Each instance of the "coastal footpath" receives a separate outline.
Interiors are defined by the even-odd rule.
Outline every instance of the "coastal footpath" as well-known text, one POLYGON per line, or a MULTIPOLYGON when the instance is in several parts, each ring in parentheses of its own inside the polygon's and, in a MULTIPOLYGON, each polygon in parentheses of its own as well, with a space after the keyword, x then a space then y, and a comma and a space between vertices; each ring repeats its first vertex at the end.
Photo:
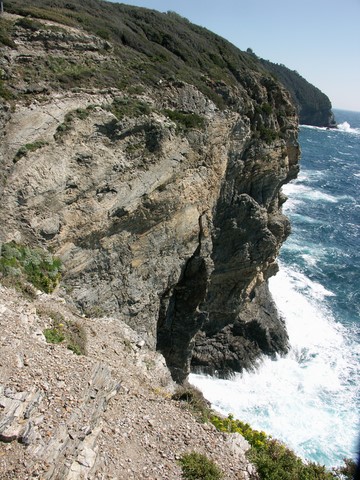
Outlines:
POLYGON ((117 318, 85 319, 78 316, 57 295, 37 294, 34 299, 23 298, 18 292, 0 285, 0 476, 2 480, 25 480, 34 478, 64 480, 95 479, 149 479, 178 480, 181 476, 180 458, 183 454, 195 451, 214 461, 225 474, 224 479, 257 479, 254 468, 244 456, 250 445, 238 434, 225 434, 217 431, 211 424, 199 423, 183 401, 171 400, 176 389, 162 356, 144 346, 138 334, 117 318), (61 321, 59 329, 66 330, 71 326, 77 330, 76 341, 86 354, 78 355, 68 348, 66 343, 47 343, 43 331, 54 329, 54 318, 61 321))

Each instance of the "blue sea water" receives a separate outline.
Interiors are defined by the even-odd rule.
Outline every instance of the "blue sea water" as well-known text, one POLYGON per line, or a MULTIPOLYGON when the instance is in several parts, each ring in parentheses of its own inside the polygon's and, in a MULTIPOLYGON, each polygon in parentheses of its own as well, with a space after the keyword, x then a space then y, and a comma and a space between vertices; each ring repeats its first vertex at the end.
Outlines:
POLYGON ((329 467, 340 465, 344 457, 356 458, 360 429, 360 232, 360 113, 334 110, 339 129, 335 130, 301 126, 299 138, 302 151, 301 170, 298 179, 283 188, 288 198, 284 208, 292 223, 292 233, 281 250, 279 273, 270 280, 270 288, 277 305, 287 324, 291 347, 289 354, 276 360, 264 359, 256 371, 236 375, 230 380, 217 379, 202 375, 190 375, 190 381, 200 389, 216 409, 225 414, 232 413, 238 418, 267 433, 286 442, 304 459, 316 461, 329 467))

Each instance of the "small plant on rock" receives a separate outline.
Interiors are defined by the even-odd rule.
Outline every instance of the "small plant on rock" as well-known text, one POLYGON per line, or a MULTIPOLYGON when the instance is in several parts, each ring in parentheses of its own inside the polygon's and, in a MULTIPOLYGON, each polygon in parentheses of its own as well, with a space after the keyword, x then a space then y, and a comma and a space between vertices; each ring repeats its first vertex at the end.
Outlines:
POLYGON ((178 132, 185 131, 191 129, 200 129, 204 128, 205 124, 205 118, 195 113, 185 113, 180 111, 167 109, 163 111, 166 115, 166 116, 176 123, 178 132))
POLYGON ((61 327, 54 327, 52 328, 48 328, 43 331, 43 333, 47 342, 50 343, 54 344, 58 344, 64 341, 65 337, 61 327))
POLYGON ((26 281, 30 283, 36 288, 46 293, 51 293, 57 285, 61 276, 61 262, 59 258, 54 257, 48 252, 39 248, 33 248, 12 242, 1 245, 0 253, 0 276, 5 277, 14 281, 14 286, 22 282, 26 281))
POLYGON ((41 140, 40 140, 33 143, 27 144, 21 147, 20 148, 15 155, 13 162, 15 163, 21 158, 25 156, 29 152, 35 151, 40 148, 48 144, 48 142, 41 140))
POLYGON ((67 342, 67 348, 77 355, 86 355, 86 333, 83 327, 80 323, 76 321, 77 322, 66 322, 66 330, 65 334, 67 342))
POLYGON ((147 115, 151 113, 151 108, 149 104, 143 101, 136 98, 128 97, 122 98, 115 98, 112 103, 106 107, 119 121, 125 117, 139 117, 143 115, 147 115))
POLYGON ((219 480, 223 478, 223 474, 219 468, 212 460, 208 459, 205 455, 195 452, 190 452, 192 453, 182 455, 179 461, 182 468, 182 478, 186 480, 219 480))
POLYGON ((59 124, 54 135, 55 140, 59 140, 64 134, 71 130, 74 120, 77 118, 81 120, 84 120, 89 117, 89 116, 96 106, 90 105, 85 108, 86 109, 78 108, 69 112, 65 115, 63 123, 59 124))
POLYGON ((194 387, 190 385, 184 385, 178 387, 176 391, 171 398, 174 400, 181 401, 195 416, 198 420, 202 422, 206 422, 211 414, 210 403, 206 400, 201 391, 194 387))
POLYGON ((86 355, 86 333, 82 325, 76 321, 75 322, 65 319, 63 315, 60 312, 45 308, 37 308, 37 313, 41 316, 51 320, 52 326, 49 328, 44 329, 43 333, 47 342, 50 343, 57 344, 66 341, 67 348, 77 355, 86 355))

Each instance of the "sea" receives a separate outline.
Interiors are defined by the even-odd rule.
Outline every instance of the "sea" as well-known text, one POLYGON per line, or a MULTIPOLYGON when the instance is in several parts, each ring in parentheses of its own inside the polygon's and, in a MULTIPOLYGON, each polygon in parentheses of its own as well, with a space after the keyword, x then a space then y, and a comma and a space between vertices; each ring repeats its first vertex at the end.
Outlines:
POLYGON ((333 130, 306 126, 300 126, 299 139, 302 151, 300 174, 297 179, 282 188, 288 199, 284 206, 284 212, 292 222, 292 233, 282 247, 279 259, 280 272, 270 280, 270 288, 278 308, 287 325, 291 347, 288 355, 274 359, 266 358, 261 361, 256 371, 237 374, 227 380, 201 375, 190 374, 190 382, 200 389, 216 410, 224 414, 229 414, 286 443, 303 459, 317 462, 330 468, 341 465, 344 458, 356 459, 360 438, 360 112, 333 110, 339 127, 333 130))

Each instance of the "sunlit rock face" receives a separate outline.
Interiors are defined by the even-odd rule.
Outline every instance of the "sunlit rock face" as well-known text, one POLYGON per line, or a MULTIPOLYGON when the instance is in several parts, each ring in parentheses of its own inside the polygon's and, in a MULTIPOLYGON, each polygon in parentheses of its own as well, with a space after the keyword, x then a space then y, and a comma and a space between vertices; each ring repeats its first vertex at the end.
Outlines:
MULTIPOLYGON (((181 383, 192 367, 225 375, 231 371, 253 367, 259 355, 287 351, 287 334, 268 292, 267 279, 277 271, 276 260, 280 246, 290 232, 289 222, 281 212, 281 186, 296 176, 298 169, 297 116, 288 95, 278 84, 264 73, 250 70, 231 87, 218 83, 218 91, 224 91, 228 107, 219 109, 207 95, 188 82, 165 80, 153 85, 143 82, 140 94, 125 92, 118 88, 101 89, 89 88, 54 91, 43 81, 44 87, 14 101, 10 109, 5 101, 0 113, 3 135, 0 150, 2 168, 0 240, 42 245, 62 258, 64 268, 61 293, 88 316, 116 316, 136 330, 151 347, 163 353, 174 378, 181 383)), ((9 76, 25 58, 27 63, 41 55, 56 54, 63 48, 76 62, 80 54, 99 61, 110 60, 111 45, 104 50, 93 37, 81 32, 60 39, 38 36, 31 50, 25 36, 33 34, 19 29, 18 49, 8 53, 6 68, 9 76), (70 47, 73 35, 82 49, 70 47)))

